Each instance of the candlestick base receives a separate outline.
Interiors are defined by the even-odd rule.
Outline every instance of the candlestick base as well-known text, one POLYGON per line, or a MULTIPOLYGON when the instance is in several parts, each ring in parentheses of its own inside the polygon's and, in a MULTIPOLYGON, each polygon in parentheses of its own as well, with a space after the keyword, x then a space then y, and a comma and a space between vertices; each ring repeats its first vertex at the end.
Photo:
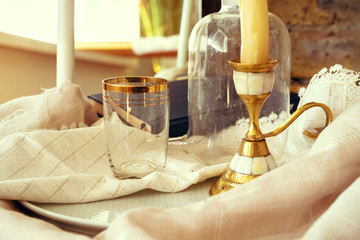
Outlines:
POLYGON ((210 195, 214 195, 222 193, 231 189, 235 187, 250 181, 256 178, 257 176, 238 173, 230 169, 229 169, 211 186, 210 191, 210 195))

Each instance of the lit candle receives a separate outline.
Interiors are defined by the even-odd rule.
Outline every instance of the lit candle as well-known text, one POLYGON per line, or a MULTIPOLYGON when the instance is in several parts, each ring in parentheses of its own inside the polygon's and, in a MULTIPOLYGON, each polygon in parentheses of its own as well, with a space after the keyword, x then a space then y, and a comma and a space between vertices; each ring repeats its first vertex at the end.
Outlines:
POLYGON ((269 30, 268 13, 268 9, 267 0, 239 0, 240 11, 241 41, 241 63, 246 64, 260 64, 268 62, 269 46, 269 30))
POLYGON ((58 88, 63 82, 69 81, 73 82, 74 64, 74 0, 58 0, 58 31, 57 54, 57 75, 56 84, 58 88))

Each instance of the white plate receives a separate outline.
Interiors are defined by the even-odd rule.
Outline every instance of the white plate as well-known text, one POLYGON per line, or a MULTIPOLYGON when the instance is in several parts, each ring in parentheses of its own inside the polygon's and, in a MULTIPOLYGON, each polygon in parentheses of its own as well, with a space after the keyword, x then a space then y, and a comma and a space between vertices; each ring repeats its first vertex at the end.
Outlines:
POLYGON ((87 233, 95 234, 107 228, 114 219, 126 211, 137 208, 146 207, 168 208, 175 207, 181 207, 191 203, 203 200, 209 197, 209 190, 212 183, 217 180, 213 178, 201 183, 196 184, 181 192, 175 193, 168 193, 158 192, 151 190, 146 190, 127 196, 114 199, 97 201, 89 203, 66 204, 41 203, 21 201, 21 204, 32 211, 46 218, 53 220, 58 223, 63 227, 82 232, 87 233))

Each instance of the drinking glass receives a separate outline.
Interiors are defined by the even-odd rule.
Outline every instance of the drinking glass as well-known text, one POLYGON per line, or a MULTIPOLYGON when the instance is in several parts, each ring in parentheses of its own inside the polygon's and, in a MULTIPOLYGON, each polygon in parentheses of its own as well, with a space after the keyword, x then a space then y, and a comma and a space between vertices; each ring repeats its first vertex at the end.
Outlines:
POLYGON ((105 123, 106 141, 110 166, 115 177, 122 179, 127 178, 141 178, 155 171, 161 171, 165 169, 169 132, 169 84, 165 79, 149 77, 125 77, 106 78, 102 81, 103 93, 104 123, 105 123))

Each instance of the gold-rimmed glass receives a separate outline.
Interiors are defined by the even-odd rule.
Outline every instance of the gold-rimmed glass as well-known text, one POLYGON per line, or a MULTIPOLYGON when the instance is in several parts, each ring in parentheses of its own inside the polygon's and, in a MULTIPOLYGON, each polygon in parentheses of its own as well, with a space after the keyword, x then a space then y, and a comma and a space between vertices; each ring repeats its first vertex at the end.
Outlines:
POLYGON ((115 77, 102 80, 103 92, 104 120, 109 161, 114 176, 121 179, 134 177, 141 178, 155 171, 161 171, 165 168, 169 130, 169 86, 167 80, 159 78, 133 76, 135 77, 115 77))

